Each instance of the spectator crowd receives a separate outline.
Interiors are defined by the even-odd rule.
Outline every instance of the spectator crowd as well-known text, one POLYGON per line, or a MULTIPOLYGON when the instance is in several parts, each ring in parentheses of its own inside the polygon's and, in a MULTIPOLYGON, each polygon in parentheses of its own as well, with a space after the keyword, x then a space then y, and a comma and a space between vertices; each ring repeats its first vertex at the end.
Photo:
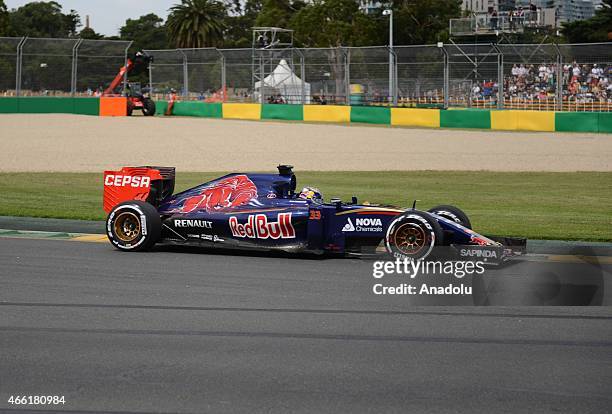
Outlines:
MULTIPOLYGON (((612 65, 590 64, 579 64, 574 62, 570 64, 564 64, 562 68, 562 80, 563 100, 580 103, 603 102, 612 103, 612 65)), ((514 64, 511 68, 510 73, 504 76, 504 100, 519 101, 531 101, 552 99, 556 98, 557 76, 557 65, 543 63, 539 65, 531 64, 514 64)), ((471 91, 472 99, 478 100, 487 99, 496 99, 498 85, 492 79, 474 84, 471 91)))

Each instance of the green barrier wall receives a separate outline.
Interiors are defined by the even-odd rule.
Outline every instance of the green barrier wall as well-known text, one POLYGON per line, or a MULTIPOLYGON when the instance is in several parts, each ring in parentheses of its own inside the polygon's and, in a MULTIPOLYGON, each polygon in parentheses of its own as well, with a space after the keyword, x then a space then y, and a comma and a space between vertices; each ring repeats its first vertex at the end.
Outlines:
POLYGON ((167 101, 155 101, 156 108, 156 112, 155 115, 158 116, 164 116, 168 105, 167 101))
MULTIPOLYGON (((298 121, 303 121, 308 113, 315 113, 318 118, 328 117, 339 119, 331 115, 341 109, 346 114, 350 107, 350 123, 367 123, 385 125, 391 125, 392 112, 400 114, 411 109, 382 107, 378 106, 355 106, 347 107, 337 106, 303 105, 275 104, 246 104, 243 109, 238 103, 227 104, 235 112, 247 108, 250 115, 247 119, 272 119, 298 121)), ((563 132, 595 132, 612 133, 612 113, 583 112, 585 113, 522 111, 494 111, 498 118, 519 117, 523 124, 529 126, 528 130, 549 131, 553 130, 563 132)), ((435 122, 427 125, 433 127, 472 129, 492 129, 492 111, 479 109, 447 110, 441 110, 413 109, 413 111, 423 111, 420 116, 434 119, 429 115, 436 115, 435 122)), ((224 118, 223 108, 221 103, 189 102, 178 101, 175 105, 173 115, 224 118)), ((157 115, 163 115, 168 104, 164 101, 157 101, 157 115)), ((521 122, 515 125, 502 122, 506 127, 499 129, 506 130, 521 130, 521 122)), ((237 117, 228 112, 225 118, 234 119, 237 117)), ((410 125, 397 120, 394 124, 400 125, 410 125)), ((0 113, 3 105, 0 101, 0 113)))
POLYGON ((598 113, 598 132, 611 133, 612 133, 612 113, 605 113, 601 112, 603 113, 598 113))
POLYGON ((174 103, 172 114, 179 116, 194 116, 199 117, 222 118, 222 103, 208 103, 193 101, 178 101, 174 103))
POLYGON ((489 110, 456 110, 444 111, 440 111, 440 126, 448 128, 468 128, 491 129, 491 119, 489 110))
MULTIPOLYGON (((98 116, 100 113, 100 102, 99 98, 73 98, 74 108, 74 112, 72 112, 76 114, 87 115, 91 115, 98 116)), ((65 99, 63 98, 57 98, 60 99, 65 99)))
POLYGON ((74 113, 74 98, 37 97, 19 97, 19 111, 22 113, 74 113))
POLYGON ((19 111, 19 100, 18 98, 6 97, 1 97, 0 100, 0 113, 18 113, 19 111))
MULTIPOLYGON (((100 99, 91 97, 76 98, 66 97, 0 97, 0 114, 17 113, 68 113, 99 116, 100 112, 100 99)), ((589 132, 612 133, 612 113, 604 112, 556 112, 554 116, 554 130, 561 132, 589 132)), ((468 109, 459 111, 451 111, 439 110, 440 118, 439 126, 449 128, 464 128, 491 129, 491 111, 468 109)), ((219 103, 208 103, 196 101, 179 101, 174 104, 173 115, 218 118, 223 118, 223 105, 219 103)), ((352 106, 350 110, 350 122, 391 125, 391 109, 387 107, 367 106, 352 106)), ((304 105, 277 105, 263 104, 261 108, 261 119, 273 119, 297 121, 304 121, 304 105)), ((156 115, 164 115, 167 108, 167 101, 156 101, 156 115)), ((325 107, 309 108, 318 110, 319 115, 325 115, 325 107)), ((511 111, 517 116, 521 116, 521 111, 511 111)), ((529 111, 524 114, 532 116, 535 112, 529 111)), ((552 117, 553 113, 549 111, 548 116, 552 117)), ((330 111, 339 109, 330 107, 330 111)), ((552 125, 546 128, 551 131, 552 125)), ((240 104, 231 104, 235 106, 240 104)))
POLYGON ((555 131, 566 132, 599 132, 599 113, 575 112, 577 113, 555 113, 555 131))
POLYGON ((282 120, 303 121, 304 117, 303 110, 303 105, 275 104, 262 104, 261 119, 278 119, 282 120))
POLYGON ((391 124, 391 112, 389 108, 385 107, 365 107, 357 106, 355 107, 351 107, 350 118, 351 122, 365 123, 380 124, 391 124))
POLYGON ((68 113, 88 115, 99 115, 99 98, 39 97, 8 97, 4 98, 0 98, 0 113, 68 113))

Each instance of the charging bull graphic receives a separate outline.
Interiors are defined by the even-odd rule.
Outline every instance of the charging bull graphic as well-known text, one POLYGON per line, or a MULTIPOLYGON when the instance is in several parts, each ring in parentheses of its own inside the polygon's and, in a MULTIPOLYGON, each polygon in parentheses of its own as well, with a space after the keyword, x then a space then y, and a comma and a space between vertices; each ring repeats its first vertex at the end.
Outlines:
POLYGON ((235 175, 218 181, 203 189, 199 195, 193 196, 185 199, 183 204, 179 211, 185 213, 189 213, 197 210, 214 211, 222 211, 230 209, 246 204, 250 201, 258 196, 256 185, 245 175, 235 175))

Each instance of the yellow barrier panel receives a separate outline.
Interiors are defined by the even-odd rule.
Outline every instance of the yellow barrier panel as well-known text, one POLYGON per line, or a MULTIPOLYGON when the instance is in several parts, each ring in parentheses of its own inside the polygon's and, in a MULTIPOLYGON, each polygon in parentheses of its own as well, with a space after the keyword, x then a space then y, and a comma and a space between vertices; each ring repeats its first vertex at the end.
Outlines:
POLYGON ((350 122, 350 106, 328 105, 304 105, 304 121, 317 122, 327 122, 346 123, 350 122))
POLYGON ((497 111, 493 110, 490 112, 491 116, 491 130, 518 130, 518 111, 497 111))
POLYGON ((233 104, 229 103, 224 103, 222 107, 222 113, 224 119, 238 119, 257 120, 261 119, 261 104, 255 104, 237 103, 233 104))
POLYGON ((391 108, 391 125, 411 126, 428 127, 440 127, 440 110, 436 109, 425 109, 403 108, 391 108))
POLYGON ((532 111, 509 110, 505 111, 491 111, 491 129, 496 130, 513 130, 536 131, 555 131, 555 113, 551 111, 532 111))
POLYGON ((551 111, 519 111, 518 118, 518 130, 537 131, 555 131, 555 114, 551 111))

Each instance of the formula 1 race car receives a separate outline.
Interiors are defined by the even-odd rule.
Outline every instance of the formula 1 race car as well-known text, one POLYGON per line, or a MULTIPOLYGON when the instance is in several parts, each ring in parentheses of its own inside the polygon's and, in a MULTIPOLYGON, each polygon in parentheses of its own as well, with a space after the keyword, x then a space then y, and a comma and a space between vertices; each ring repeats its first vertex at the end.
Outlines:
POLYGON ((442 205, 423 212, 415 208, 403 209, 391 206, 358 203, 355 196, 349 203, 333 198, 326 203, 317 189, 308 187, 296 193, 297 179, 290 165, 279 165, 277 174, 253 173, 233 173, 173 195, 176 169, 169 167, 125 167, 118 171, 105 171, 104 176, 104 208, 107 213, 106 230, 109 240, 118 250, 137 251, 147 250, 157 243, 191 245, 213 247, 322 253, 357 254, 371 253, 382 248, 394 258, 423 259, 431 255, 436 246, 447 246, 460 258, 470 260, 485 259, 490 263, 501 263, 511 256, 524 252, 526 239, 496 238, 483 236, 471 230, 471 223, 466 214, 456 207, 442 205))

